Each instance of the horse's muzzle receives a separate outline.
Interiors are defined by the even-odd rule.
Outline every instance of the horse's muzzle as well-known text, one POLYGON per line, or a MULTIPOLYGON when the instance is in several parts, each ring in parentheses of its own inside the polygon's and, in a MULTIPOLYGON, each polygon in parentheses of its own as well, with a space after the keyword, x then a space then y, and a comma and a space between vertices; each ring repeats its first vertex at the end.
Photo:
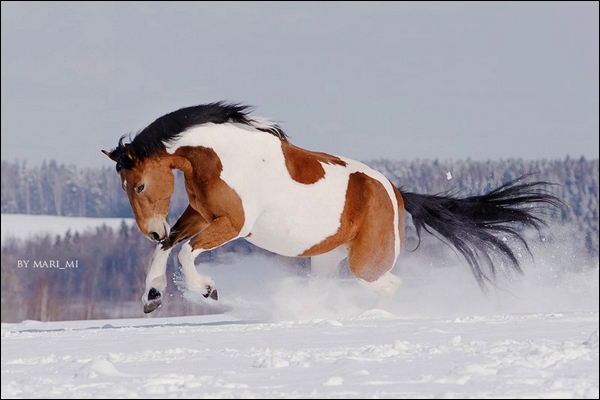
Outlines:
POLYGON ((158 242, 162 241, 161 240, 161 239, 160 235, 156 232, 153 231, 149 233, 152 239, 158 242))
POLYGON ((170 227, 164 220, 154 219, 148 224, 148 232, 147 236, 151 239, 159 243, 162 242, 168 238, 170 233, 170 227))

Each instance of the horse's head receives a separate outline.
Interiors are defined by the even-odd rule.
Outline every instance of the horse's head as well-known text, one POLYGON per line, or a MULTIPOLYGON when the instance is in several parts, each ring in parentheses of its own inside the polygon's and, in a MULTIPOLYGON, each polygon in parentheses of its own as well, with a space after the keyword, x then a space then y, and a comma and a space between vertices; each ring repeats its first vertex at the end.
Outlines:
POLYGON ((140 230, 144 235, 152 240, 160 242, 168 238, 170 231, 170 227, 167 222, 167 216, 169 209, 171 196, 174 190, 174 177, 171 164, 166 154, 143 159, 137 156, 131 144, 123 145, 121 141, 118 147, 111 152, 102 150, 108 157, 117 163, 116 167, 121 179, 122 189, 126 192, 138 226, 140 230))

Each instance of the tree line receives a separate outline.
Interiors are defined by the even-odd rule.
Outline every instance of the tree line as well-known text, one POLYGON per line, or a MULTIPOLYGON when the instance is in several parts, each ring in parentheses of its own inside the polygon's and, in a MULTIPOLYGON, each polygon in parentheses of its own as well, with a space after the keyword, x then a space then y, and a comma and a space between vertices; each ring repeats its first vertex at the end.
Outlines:
MULTIPOLYGON (((144 289, 145 272, 155 245, 140 234, 136 227, 124 224, 116 231, 106 226, 85 232, 67 232, 63 235, 38 236, 27 240, 9 239, 2 243, 2 322, 14 322, 26 319, 47 320, 114 318, 140 316, 140 297, 144 289), (31 262, 25 267, 24 260, 31 262)), ((518 159, 484 162, 465 160, 454 161, 420 160, 410 161, 374 160, 366 163, 385 174, 396 186, 411 192, 434 194, 449 191, 464 196, 479 195, 524 174, 534 174, 526 179, 552 182, 546 189, 561 199, 566 206, 546 217, 550 223, 575 227, 571 235, 583 253, 594 259, 598 259, 599 237, 599 161, 567 158, 563 160, 541 160, 531 161, 518 159)), ((132 217, 131 209, 114 168, 79 168, 51 162, 31 167, 21 162, 10 163, 2 161, 2 192, 1 205, 3 213, 41 214, 94 217, 132 217)), ((227 253, 259 253, 277 257, 253 246, 244 240, 238 240, 200 256, 197 262, 218 262, 221 255, 227 253)), ((206 307, 192 304, 176 296, 151 316, 198 314, 210 312, 206 307)), ((187 203, 181 175, 176 173, 176 190, 173 196, 170 215, 172 220, 182 213, 187 203)), ((281 263, 302 269, 307 267, 307 262, 281 257, 281 263)), ((415 240, 414 229, 407 220, 407 243, 415 240)), ((178 267, 176 257, 171 254, 169 272, 178 267)))
MULTIPOLYGON (((598 208, 599 164, 598 160, 567 158, 563 160, 532 160, 512 159, 486 162, 466 160, 447 161, 429 160, 398 161, 381 159, 367 162, 371 167, 384 173, 395 185, 417 193, 434 194, 453 189, 465 195, 481 194, 509 180, 528 173, 536 174, 529 179, 546 181, 556 184, 548 187, 548 191, 562 199, 567 206, 561 210, 560 222, 574 224, 580 227, 588 250, 592 253, 598 253, 598 208)), ((29 166, 24 162, 2 162, 2 173, 1 207, 2 213, 92 217, 133 217, 126 195, 121 191, 119 178, 113 167, 93 168, 80 168, 51 161, 38 166, 29 166)), ((188 205, 183 185, 183 176, 176 172, 176 187, 171 204, 170 219, 176 219, 188 205)))

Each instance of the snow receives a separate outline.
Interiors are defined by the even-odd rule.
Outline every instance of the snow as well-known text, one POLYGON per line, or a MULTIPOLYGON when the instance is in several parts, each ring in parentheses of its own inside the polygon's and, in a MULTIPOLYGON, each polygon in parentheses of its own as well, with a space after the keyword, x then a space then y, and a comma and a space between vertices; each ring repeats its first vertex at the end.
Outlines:
POLYGON ((218 303, 189 292, 181 293, 170 284, 170 296, 184 296, 191 302, 211 305, 219 314, 181 317, 160 316, 160 310, 145 316, 139 303, 140 318, 106 320, 3 323, 1 329, 1 398, 598 398, 599 394, 599 280, 597 260, 585 261, 566 256, 567 245, 539 254, 535 262, 524 263, 525 276, 505 280, 486 295, 479 289, 467 266, 459 263, 435 267, 423 253, 404 254, 394 270, 404 282, 386 310, 371 308, 377 299, 355 280, 344 275, 337 279, 319 280, 302 275, 265 256, 229 256, 216 265, 198 265, 199 272, 212 275, 219 290, 218 303))

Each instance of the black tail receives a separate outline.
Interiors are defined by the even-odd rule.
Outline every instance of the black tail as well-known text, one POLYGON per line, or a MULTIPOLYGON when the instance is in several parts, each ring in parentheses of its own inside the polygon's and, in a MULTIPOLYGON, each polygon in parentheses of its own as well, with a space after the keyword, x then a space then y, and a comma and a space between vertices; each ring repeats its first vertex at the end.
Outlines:
POLYGON ((514 252, 500 235, 512 237, 521 242, 531 255, 528 244, 517 229, 524 227, 532 227, 539 231, 547 224, 540 218, 549 207, 560 207, 563 202, 540 187, 551 183, 540 181, 529 183, 520 183, 528 174, 511 181, 484 195, 465 198, 459 198, 447 192, 436 195, 424 195, 401 191, 406 211, 411 214, 420 244, 422 229, 433 235, 432 229, 441 235, 441 241, 445 239, 465 257, 480 287, 485 288, 485 282, 492 282, 496 276, 497 269, 492 259, 494 254, 508 261, 509 267, 522 274, 519 261, 514 252))

